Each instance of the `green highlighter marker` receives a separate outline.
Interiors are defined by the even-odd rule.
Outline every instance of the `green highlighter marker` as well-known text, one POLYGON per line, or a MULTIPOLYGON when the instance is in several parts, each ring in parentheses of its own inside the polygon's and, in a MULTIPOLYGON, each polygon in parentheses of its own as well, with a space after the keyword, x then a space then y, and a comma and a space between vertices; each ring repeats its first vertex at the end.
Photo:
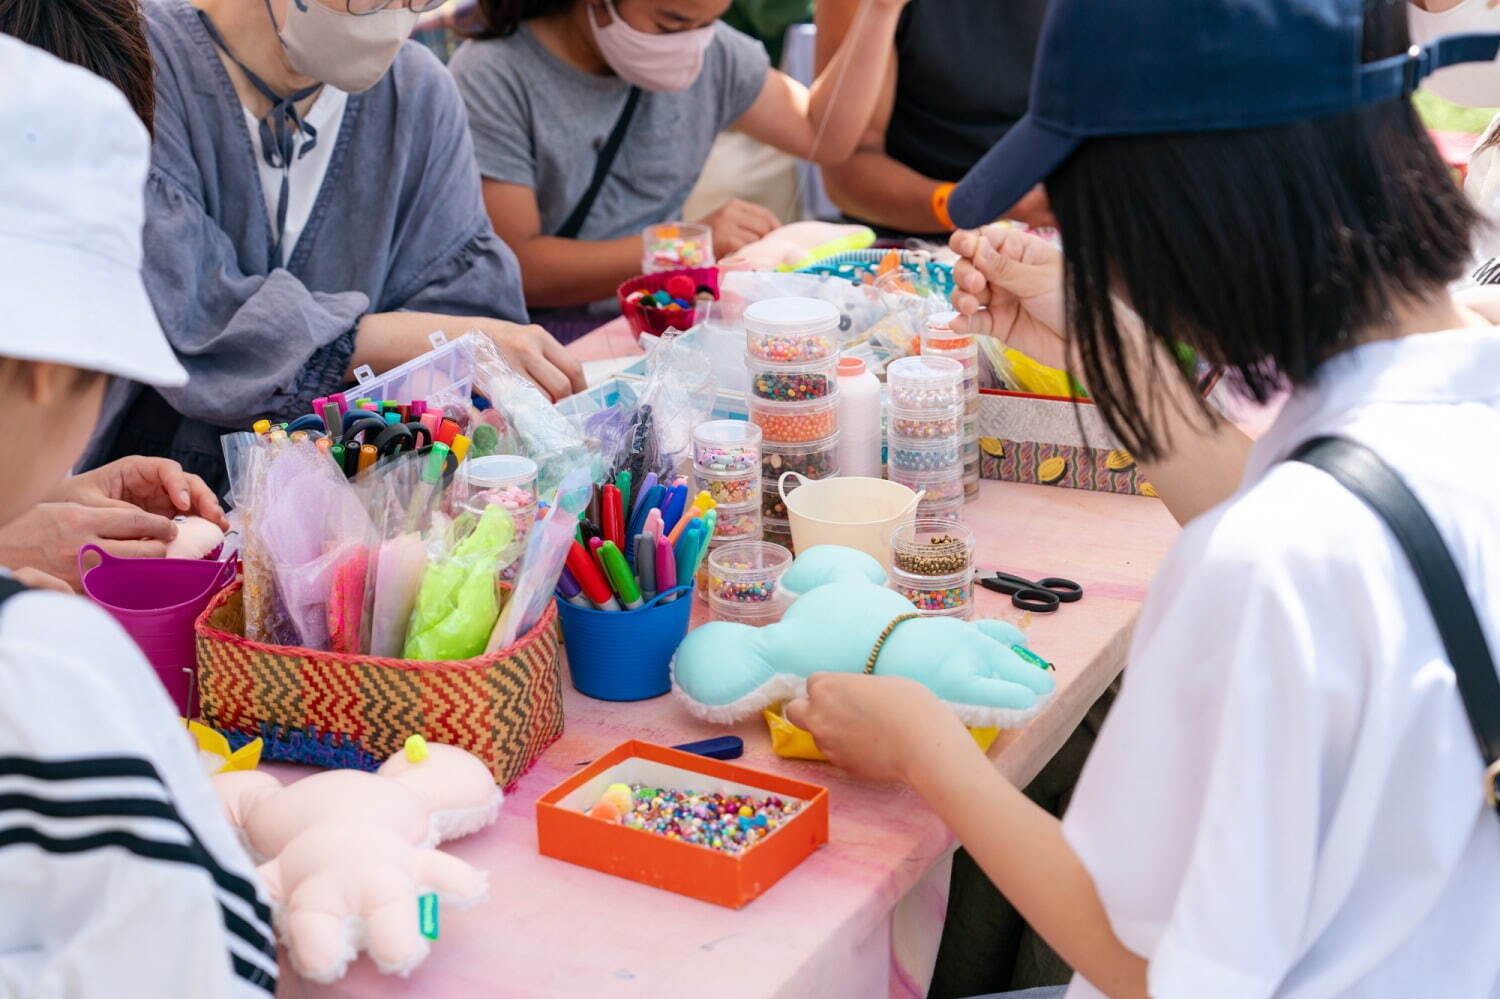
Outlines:
POLYGON ((639 588, 623 554, 613 542, 605 541, 597 551, 610 582, 626 611, 637 609, 643 605, 639 588))

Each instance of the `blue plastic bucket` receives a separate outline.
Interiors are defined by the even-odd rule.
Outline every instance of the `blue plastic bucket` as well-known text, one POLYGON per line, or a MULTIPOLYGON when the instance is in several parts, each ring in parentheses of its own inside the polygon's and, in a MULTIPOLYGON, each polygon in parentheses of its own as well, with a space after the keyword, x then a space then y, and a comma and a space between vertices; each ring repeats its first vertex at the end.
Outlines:
POLYGON ((682 586, 659 595, 644 606, 632 611, 603 611, 581 608, 558 597, 557 606, 573 685, 580 692, 596 699, 619 702, 648 700, 666 694, 670 689, 670 664, 678 646, 687 634, 693 603, 690 586, 682 586), (666 604, 662 599, 676 593, 678 598, 666 604))

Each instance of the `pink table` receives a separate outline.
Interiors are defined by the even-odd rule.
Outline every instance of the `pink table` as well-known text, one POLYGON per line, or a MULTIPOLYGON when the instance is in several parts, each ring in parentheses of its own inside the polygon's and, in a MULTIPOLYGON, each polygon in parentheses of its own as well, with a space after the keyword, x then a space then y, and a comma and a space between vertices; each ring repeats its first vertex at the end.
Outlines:
MULTIPOLYGON (((782 760, 771 754, 763 723, 747 722, 735 730, 747 742, 744 763, 828 786, 831 799, 831 843, 740 912, 728 910, 538 856, 533 806, 539 795, 618 742, 634 737, 670 745, 725 733, 691 718, 671 697, 625 706, 594 701, 566 688, 566 732, 510 795, 495 826, 444 848, 490 873, 491 901, 474 911, 443 913, 442 935, 425 964, 408 980, 384 977, 364 958, 334 987, 314 987, 284 968, 282 996, 414 997, 543 996, 668 996, 706 992, 722 998, 744 996, 924 995, 946 904, 946 873, 952 837, 915 795, 901 788, 854 783, 826 764, 782 760)), ((1022 729, 1004 734, 991 752, 998 768, 1017 785, 1032 779, 1123 665, 1123 642, 1158 563, 1178 529, 1156 500, 987 481, 964 515, 979 537, 978 567, 1074 578, 1086 588, 1085 600, 1051 616, 1029 617, 1011 608, 1007 599, 981 590, 979 614, 1013 621, 1027 630, 1035 648, 1058 667, 1059 692, 1045 712, 1022 729)), ((284 780, 298 768, 273 767, 284 780)))

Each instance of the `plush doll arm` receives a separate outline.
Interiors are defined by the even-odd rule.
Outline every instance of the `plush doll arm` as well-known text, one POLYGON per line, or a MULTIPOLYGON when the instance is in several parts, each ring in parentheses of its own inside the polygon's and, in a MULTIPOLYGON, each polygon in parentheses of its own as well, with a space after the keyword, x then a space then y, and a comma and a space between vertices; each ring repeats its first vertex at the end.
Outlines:
POLYGON ((282 789, 282 785, 271 775, 258 771, 232 771, 214 775, 211 780, 231 825, 237 828, 243 828, 256 803, 282 789))

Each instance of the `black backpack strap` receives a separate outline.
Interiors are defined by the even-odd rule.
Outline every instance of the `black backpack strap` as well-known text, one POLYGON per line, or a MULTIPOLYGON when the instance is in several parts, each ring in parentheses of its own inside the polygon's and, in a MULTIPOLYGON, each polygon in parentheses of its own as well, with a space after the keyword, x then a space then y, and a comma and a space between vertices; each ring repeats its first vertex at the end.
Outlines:
POLYGON ((629 92, 623 109, 612 130, 598 154, 594 172, 588 187, 570 215, 555 235, 561 238, 573 239, 578 236, 607 177, 624 139, 641 97, 641 88, 632 86, 629 92))
POLYGON ((1322 469, 1359 498, 1384 520, 1406 555, 1426 599, 1456 677, 1458 689, 1485 765, 1485 791, 1489 804, 1500 811, 1496 785, 1500 783, 1500 681, 1482 626, 1460 573, 1440 533, 1423 506, 1397 473, 1368 447, 1343 438, 1321 436, 1300 445, 1289 458, 1322 469))

